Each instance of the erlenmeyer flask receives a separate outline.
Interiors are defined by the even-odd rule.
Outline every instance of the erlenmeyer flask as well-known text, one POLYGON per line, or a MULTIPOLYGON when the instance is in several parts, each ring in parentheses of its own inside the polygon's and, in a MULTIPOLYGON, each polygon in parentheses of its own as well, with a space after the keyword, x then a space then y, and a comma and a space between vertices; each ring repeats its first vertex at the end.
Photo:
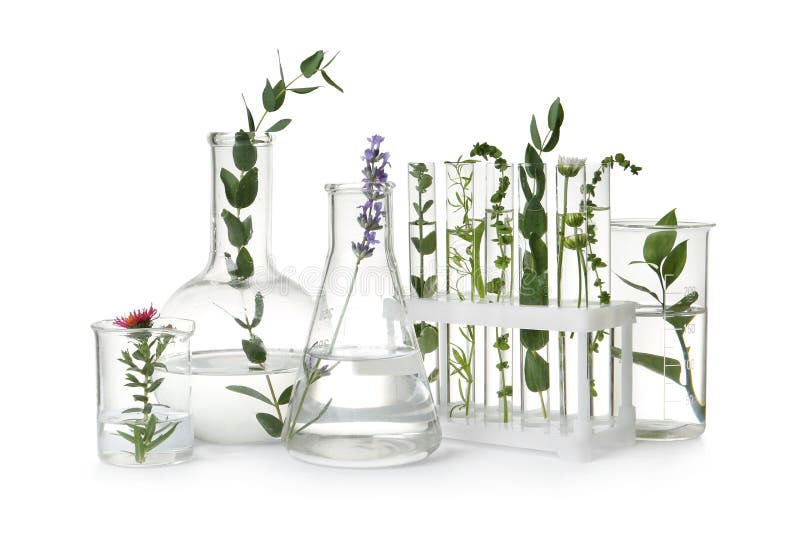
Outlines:
POLYGON ((296 458, 318 464, 353 467, 377 467, 403 464, 423 459, 437 448, 441 440, 441 432, 413 327, 407 317, 392 244, 391 183, 328 185, 331 218, 329 250, 322 289, 317 299, 302 366, 298 372, 283 434, 287 450, 296 458))

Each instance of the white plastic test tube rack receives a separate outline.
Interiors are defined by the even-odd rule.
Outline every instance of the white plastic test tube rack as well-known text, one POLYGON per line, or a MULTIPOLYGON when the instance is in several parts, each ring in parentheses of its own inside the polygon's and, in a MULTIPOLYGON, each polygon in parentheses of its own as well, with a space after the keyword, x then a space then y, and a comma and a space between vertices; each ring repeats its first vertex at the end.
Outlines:
MULTIPOLYGON (((550 424, 541 426, 524 426, 518 416, 510 423, 486 421, 479 417, 468 419, 450 417, 446 403, 439 403, 439 413, 443 436, 447 438, 552 452, 562 458, 577 461, 589 461, 596 451, 626 447, 635 444, 635 412, 632 402, 632 326, 635 321, 635 305, 628 302, 615 302, 609 305, 594 305, 588 308, 545 306, 522 306, 517 303, 494 303, 458 301, 441 297, 433 299, 409 299, 408 313, 411 320, 439 323, 439 360, 440 377, 446 377, 448 368, 447 323, 485 326, 570 332, 575 332, 579 343, 579 356, 574 377, 578 393, 577 412, 569 414, 570 424, 564 424, 563 416, 554 415, 550 424), (588 344, 587 333, 618 328, 621 353, 619 375, 621 396, 618 414, 604 424, 596 426, 590 413, 590 383, 587 365, 588 344)), ((439 399, 448 399, 449 380, 440 378, 436 383, 439 390, 439 399)), ((479 367, 484 362, 475 362, 479 367)))

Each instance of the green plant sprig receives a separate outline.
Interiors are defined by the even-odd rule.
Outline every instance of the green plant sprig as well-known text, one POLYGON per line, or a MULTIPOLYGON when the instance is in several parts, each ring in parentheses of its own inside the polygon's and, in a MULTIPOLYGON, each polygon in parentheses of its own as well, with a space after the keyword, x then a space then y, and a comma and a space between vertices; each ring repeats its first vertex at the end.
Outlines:
MULTIPOLYGON (((520 305, 547 305, 549 300, 548 279, 548 252, 545 240, 547 229, 547 216, 542 202, 545 192, 546 177, 542 154, 554 150, 560 138, 560 131, 564 118, 564 109, 558 97, 550 105, 547 122, 548 130, 543 140, 540 134, 535 114, 531 115, 530 130, 531 140, 525 151, 525 166, 521 166, 519 170, 520 187, 525 198, 525 203, 519 215, 519 231, 527 246, 522 259, 522 273, 520 285, 520 305), (529 179, 534 181, 535 192, 530 188, 529 179)), ((543 392, 549 390, 549 362, 538 353, 547 346, 549 339, 549 331, 524 329, 520 331, 520 341, 524 355, 524 380, 526 388, 531 392, 538 393, 543 417, 548 418, 543 392)))
MULTIPOLYGON (((667 289, 674 284, 682 273, 687 260, 688 240, 684 240, 676 245, 677 231, 673 229, 657 230, 646 237, 642 252, 643 260, 633 260, 628 265, 645 265, 656 275, 659 285, 659 292, 654 291, 643 285, 635 283, 615 273, 621 281, 636 290, 646 293, 655 299, 661 307, 664 320, 672 326, 678 340, 682 353, 686 379, 684 384, 680 382, 680 373, 664 375, 685 388, 691 406, 699 421, 705 422, 705 404, 701 402, 695 391, 690 362, 690 347, 686 344, 685 333, 686 328, 696 316, 690 312, 692 306, 699 298, 697 291, 690 291, 672 305, 667 303, 667 289)), ((658 373, 663 373, 673 359, 662 356, 639 353, 638 361, 634 357, 634 362, 658 373)), ((676 227, 678 223, 675 208, 658 220, 655 226, 676 227)))
MULTIPOLYGON (((426 234, 425 227, 436 223, 426 220, 424 215, 433 208, 434 200, 430 199, 424 202, 424 196, 433 185, 433 177, 430 173, 425 163, 409 163, 409 177, 416 179, 417 200, 412 205, 417 218, 409 223, 412 228, 416 227, 419 235, 410 237, 411 243, 419 256, 419 273, 410 275, 411 286, 418 298, 431 298, 436 294, 438 282, 437 273, 426 278, 424 257, 436 253, 436 229, 426 234)), ((427 354, 434 352, 438 349, 438 326, 423 321, 414 323, 415 333, 423 360, 427 354)), ((428 377, 429 383, 433 383, 438 377, 438 368, 432 371, 428 377)))
MULTIPOLYGON (((500 173, 496 191, 490 196, 489 227, 494 229, 496 237, 492 238, 492 242, 496 243, 499 249, 499 254, 494 260, 495 267, 500 270, 499 275, 486 282, 486 294, 493 294, 498 302, 506 286, 507 273, 511 266, 512 261, 507 250, 514 247, 514 230, 512 222, 503 204, 510 186, 510 178, 506 175, 509 166, 500 149, 487 143, 476 143, 470 153, 470 157, 481 157, 487 161, 492 158, 495 167, 500 173)), ((500 388, 496 393, 498 398, 502 400, 503 412, 503 421, 507 423, 510 419, 509 403, 513 394, 513 386, 508 383, 506 373, 510 366, 504 355, 510 349, 508 333, 501 333, 500 327, 495 327, 493 347, 497 352, 498 362, 495 366, 499 373, 500 381, 500 388)))
MULTIPOLYGON (((242 210, 251 206, 256 200, 259 188, 256 144, 264 142, 255 138, 257 132, 268 115, 281 109, 288 93, 308 94, 323 86, 293 87, 301 78, 310 79, 319 73, 326 84, 341 92, 342 88, 334 82, 326 70, 337 56, 338 52, 325 62, 326 52, 319 50, 301 62, 299 67, 300 73, 290 81, 286 82, 279 52, 278 61, 280 80, 273 85, 268 78, 262 91, 262 104, 264 109, 257 124, 243 95, 248 126, 247 131, 239 130, 235 135, 232 156, 238 175, 223 167, 219 174, 224 187, 226 199, 235 213, 227 209, 222 210, 221 215, 226 226, 228 241, 236 250, 236 259, 228 252, 223 253, 233 287, 243 286, 254 273, 254 264, 252 256, 246 247, 253 236, 252 216, 242 219, 242 210)), ((229 390, 264 401, 275 409, 277 416, 267 413, 256 413, 257 421, 271 437, 280 437, 284 422, 280 407, 288 403, 291 396, 291 385, 277 396, 269 373, 265 373, 270 399, 246 386, 227 386, 229 390)), ((255 298, 255 313, 252 321, 249 321, 246 308, 243 320, 231 315, 239 326, 247 332, 247 338, 241 340, 241 346, 247 358, 259 370, 266 371, 267 350, 262 339, 253 332, 263 317, 264 304, 262 292, 257 292, 255 298)), ((292 121, 288 117, 276 121, 265 132, 272 133, 285 129, 292 121)))
POLYGON ((166 366, 160 360, 165 350, 174 337, 166 334, 157 337, 150 342, 148 335, 136 334, 132 335, 136 340, 134 353, 126 349, 118 360, 126 366, 126 387, 141 388, 141 393, 133 394, 133 399, 143 405, 124 410, 122 413, 128 414, 139 413, 142 418, 124 424, 130 429, 130 433, 118 431, 118 435, 133 444, 135 461, 140 464, 145 463, 147 454, 169 438, 177 428, 178 422, 163 424, 152 411, 154 406, 167 406, 162 404, 151 402, 150 395, 156 391, 164 381, 164 377, 153 380, 153 376, 157 368, 167 370, 166 366))

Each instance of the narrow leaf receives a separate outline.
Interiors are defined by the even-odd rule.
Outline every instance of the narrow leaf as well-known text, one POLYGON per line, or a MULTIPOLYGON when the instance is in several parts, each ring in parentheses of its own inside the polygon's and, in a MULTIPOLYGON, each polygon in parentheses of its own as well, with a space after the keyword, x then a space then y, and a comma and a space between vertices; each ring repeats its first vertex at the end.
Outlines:
POLYGON ((250 397, 265 403, 271 406, 274 406, 273 402, 263 394, 252 388, 246 386, 234 385, 225 386, 227 390, 239 393, 250 397))
POLYGON ((329 75, 327 74, 325 70, 320 70, 321 74, 324 80, 331 86, 338 90, 338 91, 343 93, 343 89, 331 79, 329 75))
POLYGON ((287 90, 298 94, 306 94, 311 92, 321 87, 322 86, 311 86, 313 87, 295 88, 290 88, 287 90))
POLYGON ((628 280, 616 273, 615 273, 618 278, 623 282, 629 286, 633 288, 646 293, 650 295, 660 303, 661 301, 658 295, 650 290, 644 286, 634 283, 628 280))
POLYGON ((542 144, 537 124, 536 119, 534 114, 532 114, 531 119, 530 126, 530 130, 532 142, 533 146, 538 150, 542 150, 542 144))
POLYGON ((286 118, 279 120, 266 130, 268 132, 276 132, 280 131, 284 129, 291 123, 291 119, 286 118))

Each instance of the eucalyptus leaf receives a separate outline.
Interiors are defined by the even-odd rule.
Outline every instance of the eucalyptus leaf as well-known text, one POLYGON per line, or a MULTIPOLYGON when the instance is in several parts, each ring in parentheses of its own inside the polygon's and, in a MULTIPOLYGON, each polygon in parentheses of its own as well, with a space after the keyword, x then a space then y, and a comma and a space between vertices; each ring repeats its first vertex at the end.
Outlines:
POLYGON ((557 145, 559 141, 560 135, 560 129, 555 129, 557 130, 553 130, 548 140, 548 141, 542 149, 543 152, 549 152, 553 150, 557 145))
POLYGON ((248 134, 241 130, 235 134, 235 139, 232 153, 235 166, 241 171, 247 171, 254 167, 257 159, 257 153, 255 148, 252 144, 251 140, 248 134))
POLYGON ((332 80, 325 70, 321 70, 320 72, 324 80, 332 87, 343 93, 343 89, 337 84, 332 80))
POLYGON ((243 278, 247 278, 253 275, 254 269, 253 259, 249 252, 246 248, 242 247, 237 254, 236 263, 236 275, 243 278))
POLYGON ((254 300, 255 304, 254 316, 251 325, 252 329, 253 328, 257 327, 260 323, 262 319, 264 310, 264 297, 260 291, 256 293, 254 300))
POLYGON ((256 364, 263 364, 266 360, 266 349, 262 340, 257 336, 253 336, 249 339, 245 339, 241 340, 242 348, 250 362, 256 364))
POLYGON ((520 330, 520 342, 524 348, 532 350, 538 350, 545 347, 549 341, 549 331, 543 330, 520 330))
POLYGON ((254 201, 258 192, 258 168, 253 168, 246 172, 240 181, 236 196, 236 200, 235 207, 242 209, 249 207, 254 201))
POLYGON ((319 69, 322 61, 324 57, 324 52, 321 50, 319 50, 304 60, 302 62, 300 66, 301 73, 307 78, 309 78, 315 74, 319 69))
POLYGON ((563 122, 564 118, 564 111, 560 101, 560 98, 556 98, 554 102, 552 103, 548 112, 548 125, 551 130, 556 130, 560 128, 563 122))
POLYGON ((220 178, 223 184, 227 201, 233 206, 235 206, 236 193, 239 186, 239 180, 233 173, 223 167, 220 172, 220 178))
POLYGON ((522 276, 520 286, 520 293, 519 298, 520 304, 527 305, 542 305, 547 304, 548 298, 548 292, 547 277, 546 273, 537 274, 526 272, 522 276))
POLYGON ((321 87, 322 86, 311 86, 313 87, 295 88, 288 88, 288 90, 297 94, 306 94, 311 92, 321 87))
POLYGON ((271 126, 265 131, 270 132, 276 132, 280 131, 284 129, 291 123, 292 119, 285 118, 279 120, 271 126))
POLYGON ((257 413, 256 418, 265 431, 273 438, 280 438, 283 428, 283 423, 276 417, 267 413, 257 413))
POLYGON ((543 239, 536 237, 534 234, 529 241, 532 257, 533 272, 536 274, 542 274, 546 273, 548 267, 547 246, 543 239))
POLYGON ((277 108, 277 103, 276 98, 275 91, 272 85, 267 78, 264 88, 262 92, 262 102, 264 109, 268 112, 274 112, 277 108))
POLYGON ((525 205, 524 209, 520 218, 520 231, 525 239, 529 239, 532 236, 541 236, 545 235, 547 227, 547 217, 544 209, 540 201, 532 197, 525 205))
POLYGON ((281 108, 284 102, 286 95, 286 90, 285 83, 282 79, 276 83, 273 89, 275 98, 275 111, 281 108))
POLYGON ((526 172, 534 181, 535 188, 532 192, 532 197, 537 201, 541 202, 545 192, 546 176, 543 162, 540 155, 532 145, 528 144, 526 148, 525 157, 525 161, 527 165, 526 172))
POLYGON ((237 217, 227 210, 223 209, 221 215, 223 220, 226 224, 229 242, 236 247, 240 247, 245 245, 247 241, 247 232, 242 222, 237 217))

